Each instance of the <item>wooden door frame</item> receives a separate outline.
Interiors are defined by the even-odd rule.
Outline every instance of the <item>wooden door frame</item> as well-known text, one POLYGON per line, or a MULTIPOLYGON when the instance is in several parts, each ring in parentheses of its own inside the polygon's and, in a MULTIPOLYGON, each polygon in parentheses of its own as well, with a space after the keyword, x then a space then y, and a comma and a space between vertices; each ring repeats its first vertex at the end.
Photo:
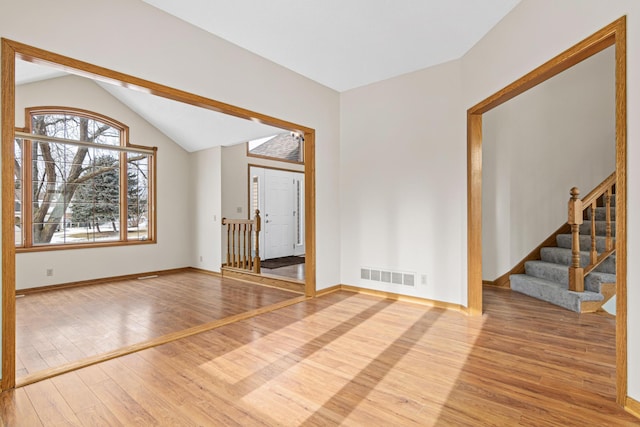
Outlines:
POLYGON ((626 16, 619 19, 548 61, 516 81, 467 110, 467 155, 468 261, 468 298, 467 311, 473 315, 482 315, 482 138, 482 115, 496 107, 603 50, 615 45, 616 149, 616 269, 617 283, 616 332, 616 399, 619 405, 625 405, 627 390, 627 275, 627 168, 627 134, 626 79, 626 16))
POLYGON ((315 130, 311 128, 156 83, 7 39, 1 38, 1 97, 2 179, 2 247, 3 251, 2 264, 2 379, 0 383, 0 390, 5 390, 15 387, 15 251, 14 232, 13 145, 15 125, 15 59, 19 59, 57 68, 84 77, 144 92, 218 112, 303 134, 305 139, 304 161, 305 167, 305 234, 306 256, 305 296, 315 296, 316 285, 315 186, 315 130))

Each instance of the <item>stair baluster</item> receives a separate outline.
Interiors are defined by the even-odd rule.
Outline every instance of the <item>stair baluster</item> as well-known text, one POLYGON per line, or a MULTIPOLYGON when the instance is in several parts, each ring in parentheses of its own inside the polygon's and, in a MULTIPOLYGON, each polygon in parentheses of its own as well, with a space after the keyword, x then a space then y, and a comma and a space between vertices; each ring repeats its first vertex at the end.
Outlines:
MULTIPOLYGON (((227 250, 226 257, 227 263, 228 265, 230 258, 231 260, 231 253, 230 248, 231 250, 231 246, 229 243, 231 240, 231 234, 232 234, 230 226, 227 226, 227 250)), ((222 224, 225 224, 225 218, 222 219, 222 224)))
POLYGON ((254 219, 245 220, 241 219, 232 219, 222 218, 222 224, 227 226, 227 263, 222 267, 251 271, 258 274, 260 273, 259 240, 259 235, 261 224, 261 220, 259 210, 256 210, 254 219), (253 251, 255 257, 251 257, 253 251))
POLYGON ((591 216, 592 216, 590 233, 591 239, 590 262, 590 264, 596 264, 598 256, 596 242, 596 210, 597 204, 595 199, 591 204, 591 216))
POLYGON ((605 245, 606 251, 612 250, 613 246, 612 238, 611 215, 611 200, 612 188, 608 188, 605 195, 605 208, 606 206, 605 215, 606 224, 605 233, 605 245))
POLYGON ((580 243, 579 234, 580 226, 583 222, 583 213, 582 202, 579 198, 580 191, 577 187, 573 187, 570 192, 571 197, 568 203, 568 223, 571 227, 572 241, 572 260, 569 269, 569 290, 580 292, 584 292, 584 272, 580 262, 580 243))

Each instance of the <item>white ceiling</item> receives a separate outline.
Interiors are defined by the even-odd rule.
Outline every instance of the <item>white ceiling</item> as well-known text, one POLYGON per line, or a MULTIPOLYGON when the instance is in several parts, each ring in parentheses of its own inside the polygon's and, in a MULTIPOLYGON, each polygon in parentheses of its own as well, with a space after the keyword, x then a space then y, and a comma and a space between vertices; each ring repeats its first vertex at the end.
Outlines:
MULTIPOLYGON (((233 0, 142 0, 147 3, 337 91, 343 91, 460 58, 521 0, 365 0, 233 0)), ((189 152, 220 145, 230 145, 280 133, 281 129, 199 108, 128 89, 100 84, 106 90, 189 152)), ((20 84, 62 76, 64 72, 24 62, 16 61, 16 82, 20 84)))
MULTIPOLYGON (((228 146, 282 133, 282 129, 277 128, 198 107, 122 87, 103 83, 99 85, 171 139, 179 144, 187 151, 192 152, 220 145, 228 146)), ((141 144, 152 145, 148 142, 141 144)))
MULTIPOLYGON (((96 82, 101 87, 187 151, 192 152, 220 145, 227 146, 281 133, 282 129, 224 114, 130 89, 105 83, 96 82)), ((68 73, 53 68, 18 60, 16 60, 16 84, 19 85, 68 75, 68 73)), ((153 145, 153 142, 136 142, 145 145, 153 145)))
POLYGON ((519 0, 294 0, 142 0, 147 3, 259 55, 340 92, 459 58, 463 55, 521 1, 519 0))

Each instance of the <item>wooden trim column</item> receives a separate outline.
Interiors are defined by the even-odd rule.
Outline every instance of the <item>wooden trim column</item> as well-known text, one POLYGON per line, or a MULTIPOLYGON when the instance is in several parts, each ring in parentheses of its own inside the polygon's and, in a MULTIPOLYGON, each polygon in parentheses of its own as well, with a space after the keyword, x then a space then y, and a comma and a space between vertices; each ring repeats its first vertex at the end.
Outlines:
POLYGON ((310 297, 315 296, 316 288, 316 215, 316 177, 315 154, 315 130, 308 130, 304 132, 305 144, 304 154, 305 160, 305 183, 305 270, 305 296, 310 297))
POLYGON ((1 129, 2 145, 2 246, 2 378, 0 386, 3 391, 15 387, 15 273, 14 190, 14 163, 15 89, 15 50, 3 40, 1 51, 2 67, 1 101, 2 105, 1 129))
POLYGON ((468 166, 467 179, 467 196, 468 210, 467 215, 468 221, 467 225, 468 241, 467 253, 468 261, 468 288, 467 305, 468 313, 472 315, 482 315, 482 295, 482 114, 474 114, 468 111, 467 120, 467 162, 468 166))
POLYGON ((616 172, 616 240, 615 244, 616 250, 616 371, 617 378, 616 399, 618 404, 625 405, 628 389, 627 341, 627 329, 628 325, 627 308, 628 304, 627 299, 627 104, 626 31, 626 17, 624 16, 612 24, 615 40, 616 68, 616 172))

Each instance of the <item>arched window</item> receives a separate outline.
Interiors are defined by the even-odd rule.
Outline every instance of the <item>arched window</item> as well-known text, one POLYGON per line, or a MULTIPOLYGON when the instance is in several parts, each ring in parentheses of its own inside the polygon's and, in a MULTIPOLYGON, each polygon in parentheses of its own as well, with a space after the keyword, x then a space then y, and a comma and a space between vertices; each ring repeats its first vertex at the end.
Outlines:
POLYGON ((15 147, 16 246, 25 250, 61 247, 65 248, 155 241, 153 186, 155 149, 128 144, 128 127, 108 117, 88 111, 58 107, 39 107, 26 109, 27 129, 16 130, 15 147))

